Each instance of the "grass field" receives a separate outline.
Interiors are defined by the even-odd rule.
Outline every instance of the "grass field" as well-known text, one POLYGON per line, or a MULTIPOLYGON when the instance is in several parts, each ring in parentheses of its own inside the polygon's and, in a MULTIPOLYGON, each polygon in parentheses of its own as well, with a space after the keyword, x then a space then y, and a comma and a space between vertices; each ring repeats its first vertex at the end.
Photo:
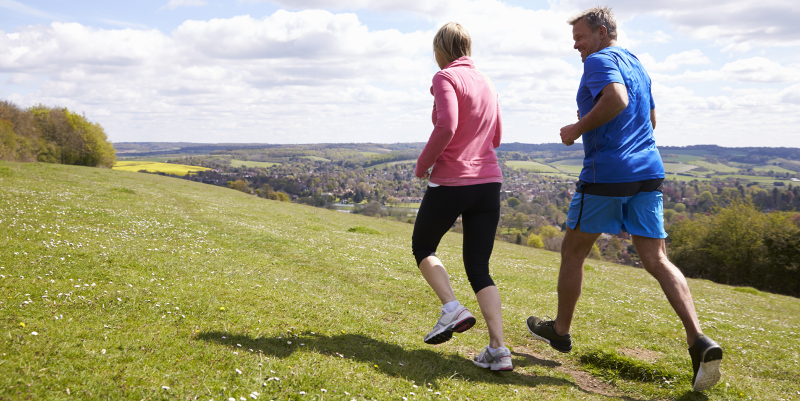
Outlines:
MULTIPOLYGON (((711 163, 703 161, 696 160, 687 163, 690 164, 705 168, 711 171, 727 173, 735 173, 739 171, 739 168, 725 165, 718 163, 711 163)), ((697 174, 702 174, 701 172, 697 174)))
POLYGON ((701 156, 692 155, 684 154, 678 154, 673 157, 666 157, 667 154, 673 154, 669 152, 667 152, 662 154, 663 160, 665 162, 684 163, 694 161, 702 160, 704 158, 701 156))
POLYGON ((766 172, 773 171, 777 173, 784 173, 795 174, 796 172, 779 166, 771 165, 765 165, 761 166, 754 166, 752 167, 754 171, 766 172))
POLYGON ((800 377, 800 299, 689 279, 704 330, 725 347, 722 382, 703 394, 690 392, 691 370, 681 325, 655 281, 640 269, 589 260, 572 334, 575 347, 570 355, 557 353, 543 343, 531 340, 523 323, 528 314, 554 315, 556 304, 558 254, 497 241, 491 271, 503 297, 506 343, 513 351, 514 372, 494 373, 475 367, 470 360, 488 341, 487 331, 461 265, 461 234, 447 234, 437 253, 450 270, 456 295, 480 318, 473 329, 440 346, 427 346, 421 339, 438 317, 438 303, 416 268, 410 251, 411 225, 259 198, 224 188, 155 175, 63 165, 0 163, 0 328, 0 399, 15 400, 251 400, 423 400, 610 400, 797 400, 800 377))
POLYGON ((556 168, 564 172, 574 174, 580 174, 583 168, 583 159, 567 159, 558 161, 552 163, 556 168))
POLYGON ((329 162, 332 160, 316 156, 302 156, 298 158, 314 161, 320 161, 329 162))
POLYGON ((666 162, 668 163, 664 163, 665 172, 669 174, 680 173, 684 173, 693 169, 697 168, 699 166, 689 164, 679 163, 670 163, 666 162))
POLYGON ((231 166, 236 167, 244 166, 247 167, 258 167, 267 168, 282 164, 280 163, 269 162, 247 161, 239 160, 235 159, 231 159, 230 164, 231 166))
POLYGON ((167 163, 143 161, 118 161, 113 167, 114 170, 137 172, 141 170, 146 170, 153 173, 163 172, 164 173, 183 176, 191 172, 211 170, 208 168, 167 163))
POLYGON ((546 173, 559 173, 560 171, 553 167, 547 165, 532 161, 506 161, 505 164, 507 167, 515 169, 527 169, 533 172, 546 173))
POLYGON ((380 155, 381 153, 376 152, 372 152, 362 151, 363 152, 358 152, 362 155, 367 157, 376 155, 380 155))

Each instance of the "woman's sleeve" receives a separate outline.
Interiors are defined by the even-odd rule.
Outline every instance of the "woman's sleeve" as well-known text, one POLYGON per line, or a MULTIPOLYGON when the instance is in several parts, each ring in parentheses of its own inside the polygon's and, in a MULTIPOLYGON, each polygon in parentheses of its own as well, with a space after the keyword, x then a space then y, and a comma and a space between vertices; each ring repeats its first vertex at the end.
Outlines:
POLYGON ((499 104, 499 100, 498 99, 497 110, 497 122, 496 126, 495 135, 493 139, 493 146, 494 148, 498 148, 500 146, 502 137, 502 121, 499 104))
POLYGON ((452 82, 440 74, 436 74, 433 79, 433 84, 435 121, 434 128, 426 145, 418 159, 415 171, 416 177, 421 177, 435 162, 453 138, 458 124, 458 100, 452 82))

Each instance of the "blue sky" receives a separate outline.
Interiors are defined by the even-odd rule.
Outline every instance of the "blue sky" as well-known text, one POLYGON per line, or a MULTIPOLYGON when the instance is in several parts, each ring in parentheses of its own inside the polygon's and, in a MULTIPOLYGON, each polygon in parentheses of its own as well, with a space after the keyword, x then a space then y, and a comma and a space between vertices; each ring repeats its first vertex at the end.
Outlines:
MULTIPOLYGON (((485 0, 169 0, 129 2, 0 0, 0 97, 27 106, 40 103, 68 107, 101 124, 113 142, 156 141, 295 143, 426 141, 431 131, 429 81, 437 70, 429 49, 433 34, 443 22, 459 21, 472 33, 474 63, 494 81, 500 95, 506 142, 557 143, 559 127, 574 122, 575 94, 582 68, 578 52, 572 49, 571 28, 565 22, 570 15, 596 3, 588 0, 513 1, 485 0)), ((724 146, 800 146, 800 3, 789 0, 651 0, 612 0, 620 30, 620 44, 641 58, 652 78, 658 118, 656 138, 660 145, 718 144, 724 146)))

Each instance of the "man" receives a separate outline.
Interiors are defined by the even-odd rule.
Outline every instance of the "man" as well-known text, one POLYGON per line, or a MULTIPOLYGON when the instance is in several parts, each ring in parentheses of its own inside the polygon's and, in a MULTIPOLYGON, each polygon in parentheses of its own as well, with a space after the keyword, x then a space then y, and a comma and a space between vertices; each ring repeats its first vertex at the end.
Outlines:
POLYGON ((568 146, 582 136, 585 154, 584 164, 568 214, 566 234, 562 246, 562 257, 558 285, 558 310, 555 320, 546 321, 534 316, 527 318, 527 327, 535 338, 546 342, 559 352, 569 352, 572 348, 570 330, 574 311, 581 292, 584 260, 601 233, 618 233, 622 229, 632 234, 633 242, 646 270, 657 279, 669 301, 685 327, 694 374, 692 381, 693 390, 702 391, 715 385, 720 378, 721 346, 702 333, 687 282, 679 269, 668 260, 664 241, 662 185, 665 176, 662 162, 653 137, 656 121, 650 78, 636 57, 616 44, 617 31, 615 19, 609 7, 597 7, 582 12, 568 21, 573 27, 574 48, 580 52, 584 65, 584 70, 577 96, 579 122, 561 128, 561 141, 568 146))

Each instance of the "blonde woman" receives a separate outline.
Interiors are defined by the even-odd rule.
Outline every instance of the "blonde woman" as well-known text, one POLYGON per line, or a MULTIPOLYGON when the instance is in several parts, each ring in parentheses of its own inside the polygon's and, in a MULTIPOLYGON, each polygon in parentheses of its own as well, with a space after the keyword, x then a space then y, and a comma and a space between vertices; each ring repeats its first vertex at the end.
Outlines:
POLYGON ((457 23, 448 23, 439 30, 433 41, 434 54, 441 71, 434 75, 431 91, 435 101, 432 116, 434 128, 429 140, 417 161, 415 176, 431 181, 421 204, 413 232, 412 247, 420 271, 442 303, 442 316, 423 340, 429 344, 439 344, 448 341, 454 333, 464 332, 475 324, 475 318, 456 298, 450 284, 449 275, 435 253, 441 239, 461 215, 463 226, 463 259, 467 275, 489 329, 490 344, 473 360, 476 365, 493 370, 513 370, 510 351, 503 345, 503 327, 500 295, 489 273, 489 263, 500 213, 500 192, 502 176, 494 149, 500 145, 502 127, 496 91, 490 80, 476 69, 471 58, 471 39, 464 27, 457 23))

